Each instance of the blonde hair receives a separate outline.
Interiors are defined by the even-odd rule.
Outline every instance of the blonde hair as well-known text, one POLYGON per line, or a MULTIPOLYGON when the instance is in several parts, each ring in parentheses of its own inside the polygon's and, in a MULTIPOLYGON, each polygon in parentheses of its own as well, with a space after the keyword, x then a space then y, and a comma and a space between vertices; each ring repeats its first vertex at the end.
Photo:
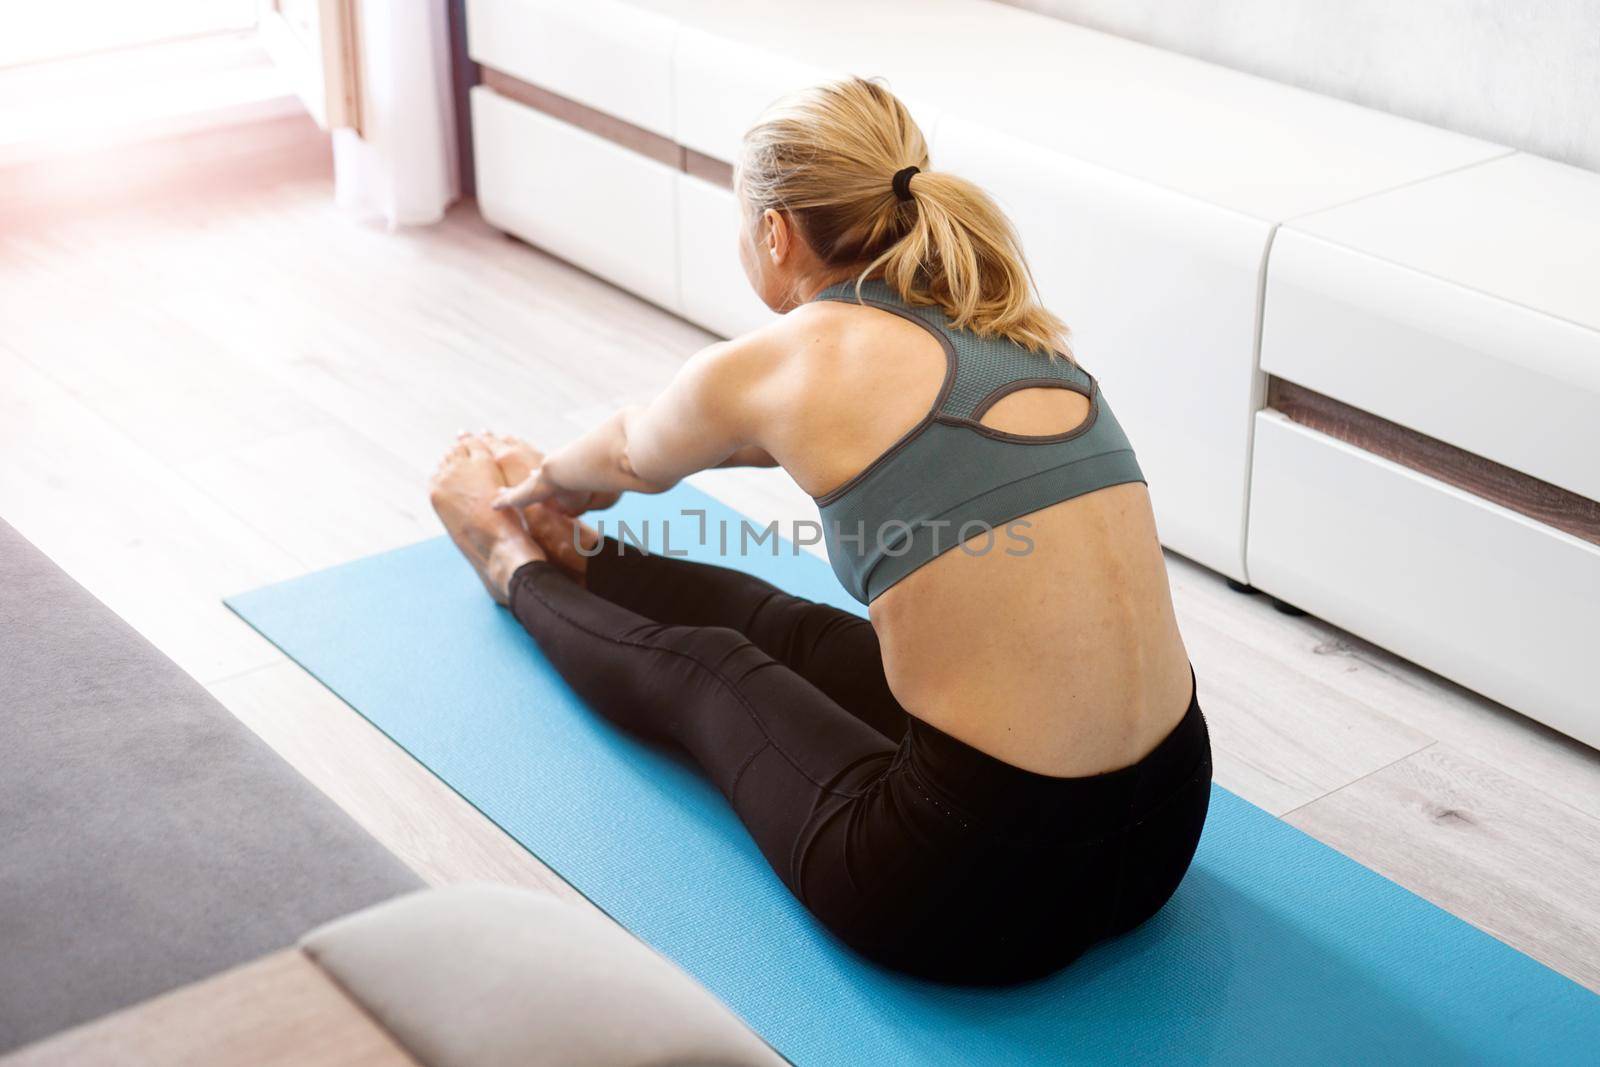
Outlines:
POLYGON ((951 174, 928 170, 928 149, 923 135, 900 100, 876 82, 853 76, 804 90, 774 105, 745 135, 735 181, 756 217, 770 208, 786 213, 823 264, 837 268, 860 266, 856 286, 877 273, 912 306, 940 306, 954 325, 984 336, 1002 336, 1032 351, 1069 356, 1066 325, 1040 304, 1014 228, 993 200, 973 183, 951 174), (910 166, 922 168, 903 184, 911 198, 902 201, 894 191, 895 174, 910 166))

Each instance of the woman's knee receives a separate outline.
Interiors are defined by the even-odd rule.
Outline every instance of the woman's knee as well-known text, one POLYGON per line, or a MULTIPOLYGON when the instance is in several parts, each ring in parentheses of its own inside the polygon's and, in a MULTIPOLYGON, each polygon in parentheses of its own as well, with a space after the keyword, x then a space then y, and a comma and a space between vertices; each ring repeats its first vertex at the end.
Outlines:
POLYGON ((689 626, 657 625, 652 636, 653 643, 686 658, 725 683, 736 685, 753 670, 771 662, 770 658, 739 630, 721 626, 689 626))

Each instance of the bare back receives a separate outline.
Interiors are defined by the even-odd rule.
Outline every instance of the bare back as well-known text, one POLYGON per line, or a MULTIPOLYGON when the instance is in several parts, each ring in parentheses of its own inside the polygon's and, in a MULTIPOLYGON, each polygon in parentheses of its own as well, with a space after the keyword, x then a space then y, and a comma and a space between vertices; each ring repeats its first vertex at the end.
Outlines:
MULTIPOLYGON (((1133 482, 1097 490, 1026 515, 1027 552, 948 550, 872 601, 869 615, 880 637, 890 686, 903 705, 919 718, 989 754, 1025 769, 1057 776, 1089 775, 1130 765, 1149 752, 1180 721, 1191 696, 1191 674, 1175 618, 1147 489, 1133 482)), ((790 354, 771 371, 786 402, 762 430, 760 444, 814 497, 826 494, 868 467, 923 417, 939 392, 946 360, 938 342, 917 325, 876 308, 830 303, 803 306, 790 313, 780 328, 790 354)), ((1024 390, 989 409, 983 423, 1016 434, 1049 435, 1070 429, 1087 415, 1087 401, 1063 390, 1024 390)))

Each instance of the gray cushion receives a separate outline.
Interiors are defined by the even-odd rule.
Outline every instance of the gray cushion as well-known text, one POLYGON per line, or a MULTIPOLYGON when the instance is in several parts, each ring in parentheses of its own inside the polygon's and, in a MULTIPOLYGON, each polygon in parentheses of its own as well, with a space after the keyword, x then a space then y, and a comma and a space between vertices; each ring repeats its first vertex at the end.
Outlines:
POLYGON ((0 1051, 24 1043, 286 946, 318 923, 416 887, 420 880, 282 760, 196 683, 6 524, 0 521, 0 1051))
POLYGON ((455 887, 411 895, 335 922, 306 936, 301 947, 426 1067, 634 1067, 649 1065, 771 1065, 784 1063, 720 1002, 675 966, 606 919, 543 894, 487 885, 455 887))

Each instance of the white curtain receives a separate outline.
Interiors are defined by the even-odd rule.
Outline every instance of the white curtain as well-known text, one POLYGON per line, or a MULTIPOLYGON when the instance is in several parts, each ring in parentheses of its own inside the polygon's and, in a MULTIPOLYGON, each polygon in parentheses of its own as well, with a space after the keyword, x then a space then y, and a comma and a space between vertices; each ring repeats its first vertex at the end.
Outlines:
POLYGON ((363 218, 379 218, 391 228, 438 222, 459 191, 452 95, 447 0, 360 0, 357 18, 361 63, 363 136, 348 128, 333 131, 336 198, 339 206, 363 218))

